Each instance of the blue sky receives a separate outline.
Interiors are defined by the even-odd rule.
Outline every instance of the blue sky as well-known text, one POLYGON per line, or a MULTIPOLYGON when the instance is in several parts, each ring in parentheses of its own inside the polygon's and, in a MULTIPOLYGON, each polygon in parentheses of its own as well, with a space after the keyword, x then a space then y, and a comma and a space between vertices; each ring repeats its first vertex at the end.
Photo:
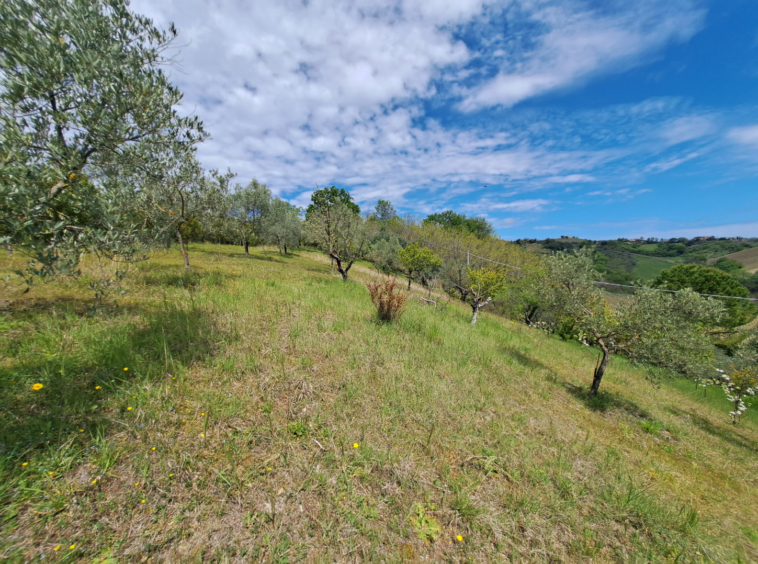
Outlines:
POLYGON ((491 2, 476 0, 340 1, 137 0, 131 6, 163 26, 174 21, 181 32, 172 77, 184 92, 183 112, 198 114, 213 137, 198 152, 205 167, 234 170, 242 184, 254 177, 294 203, 305 206, 316 186, 336 185, 349 189, 364 210, 381 198, 390 200, 399 211, 420 217, 446 209, 487 217, 504 239, 574 235, 594 238, 758 235, 758 3, 753 0, 706 1, 694 0, 579 1, 510 0, 491 2))

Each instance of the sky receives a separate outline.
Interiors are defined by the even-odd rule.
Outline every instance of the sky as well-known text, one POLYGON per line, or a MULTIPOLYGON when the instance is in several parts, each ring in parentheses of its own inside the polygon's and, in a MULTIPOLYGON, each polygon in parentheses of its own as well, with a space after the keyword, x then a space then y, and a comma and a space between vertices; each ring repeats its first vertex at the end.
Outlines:
POLYGON ((315 189, 332 185, 348 189, 364 211, 385 198, 401 213, 419 217, 448 209, 489 220, 503 239, 578 236, 599 239, 630 237, 758 236, 758 3, 754 0, 508 0, 489 2, 477 0, 254 0, 135 0, 130 6, 165 29, 172 21, 180 31, 167 72, 185 94, 180 111, 199 116, 212 136, 197 152, 205 168, 234 171, 241 185, 255 178, 287 200, 304 207, 315 189))

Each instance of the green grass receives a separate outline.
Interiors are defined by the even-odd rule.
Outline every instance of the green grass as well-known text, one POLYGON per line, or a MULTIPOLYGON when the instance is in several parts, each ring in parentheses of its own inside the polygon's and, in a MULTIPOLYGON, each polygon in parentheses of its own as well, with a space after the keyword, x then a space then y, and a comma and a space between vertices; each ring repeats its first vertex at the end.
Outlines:
POLYGON ((648 281, 652 280, 658 276, 662 270, 667 269, 681 262, 679 258, 657 257, 651 257, 643 255, 639 255, 635 254, 636 263, 632 273, 634 278, 644 281, 648 281))
MULTIPOLYGON (((596 353, 485 313, 472 329, 469 311, 454 304, 438 312, 413 300, 398 324, 378 323, 363 282, 373 275, 368 267, 355 266, 348 284, 329 274, 329 261, 314 252, 285 257, 256 248, 248 259, 235 247, 192 245, 193 275, 183 275, 179 252, 157 254, 130 276, 128 294, 112 308, 88 316, 86 281, 56 283, 22 294, 8 288, 0 339, 0 559, 7 562, 46 561, 294 562, 381 561, 745 562, 758 560, 756 472, 758 425, 752 414, 738 427, 730 425, 726 409, 673 382, 655 386, 622 359, 613 360, 599 399, 586 394, 596 353)), ((21 261, 2 259, 0 270, 7 271, 21 261)))

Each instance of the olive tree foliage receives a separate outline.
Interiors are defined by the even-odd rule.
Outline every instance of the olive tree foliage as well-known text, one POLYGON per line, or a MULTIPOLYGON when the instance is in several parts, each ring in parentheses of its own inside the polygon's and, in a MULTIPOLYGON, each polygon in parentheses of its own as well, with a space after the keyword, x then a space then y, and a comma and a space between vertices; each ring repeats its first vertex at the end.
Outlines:
POLYGON ((156 163, 156 155, 186 151, 207 136, 197 118, 181 117, 175 109, 182 96, 160 68, 167 62, 163 54, 177 33, 172 26, 167 32, 157 29, 149 19, 131 13, 125 0, 6 0, 0 3, 0 221, 3 241, 17 243, 31 258, 27 269, 22 273, 30 284, 33 279, 61 273, 77 274, 81 256, 89 251, 126 262, 137 259, 148 227, 140 210, 145 201, 136 184, 123 180, 156 163))
POLYGON ((369 250, 368 233, 363 220, 353 207, 339 201, 331 205, 315 208, 309 214, 306 220, 306 225, 311 239, 316 242, 319 247, 327 253, 336 264, 338 272, 342 275, 343 280, 347 282, 349 271, 355 261, 365 256, 369 250))
POLYGON ((405 249, 398 250, 398 255, 403 267, 407 274, 408 278, 408 290, 410 290, 414 272, 419 273, 436 266, 440 266, 442 263, 441 259, 430 249, 426 247, 422 247, 419 243, 413 243, 406 246, 405 249))
POLYGON ((231 172, 223 176, 214 170, 208 175, 192 153, 182 155, 181 159, 172 159, 160 167, 160 171, 155 173, 152 182, 145 185, 144 192, 146 203, 144 209, 147 216, 151 218, 156 238, 170 239, 175 236, 180 247, 186 271, 190 272, 189 256, 182 233, 187 233, 186 227, 194 223, 202 223, 201 219, 212 214, 223 213, 229 182, 234 176, 231 172))
MULTIPOLYGON (((676 291, 687 288, 699 293, 746 298, 750 295, 748 289, 741 284, 729 274, 719 269, 693 264, 682 264, 662 271, 652 284, 655 287, 676 291)), ((755 318, 758 311, 758 307, 748 300, 721 298, 726 310, 725 314, 721 319, 720 324, 727 329, 733 329, 741 325, 748 323, 755 318)))
POLYGON ((303 238, 304 232, 301 217, 301 209, 278 197, 271 200, 267 213, 263 218, 262 223, 263 239, 270 244, 276 245, 280 252, 286 254, 287 250, 298 246, 303 238))
POLYGON ((398 271, 403 268, 399 253, 403 248, 402 244, 398 236, 393 233, 386 231, 381 231, 372 238, 371 248, 369 258, 380 272, 387 274, 398 271))
POLYGON ((271 191, 265 184, 261 184, 254 178, 248 185, 243 188, 238 187, 229 197, 229 216, 245 250, 245 254, 249 256, 249 246, 251 242, 255 242, 263 238, 264 226, 264 218, 269 211, 271 204, 271 191))
POLYGON ((697 377, 707 369, 712 358, 712 346, 703 328, 723 315, 723 305, 716 301, 703 298, 690 290, 670 294, 650 288, 638 288, 635 294, 620 302, 618 306, 612 308, 593 282, 597 278, 591 249, 583 249, 574 254, 559 252, 547 258, 545 262, 546 272, 540 290, 544 298, 545 308, 562 321, 570 321, 576 336, 585 345, 598 348, 601 354, 594 372, 590 395, 597 394, 612 354, 622 353, 640 364, 660 366, 687 375, 697 377))

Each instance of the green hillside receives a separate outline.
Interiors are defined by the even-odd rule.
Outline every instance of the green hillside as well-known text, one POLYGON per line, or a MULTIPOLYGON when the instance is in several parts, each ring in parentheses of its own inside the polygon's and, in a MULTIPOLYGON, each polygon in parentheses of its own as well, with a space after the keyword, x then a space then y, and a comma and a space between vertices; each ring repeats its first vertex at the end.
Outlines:
MULTIPOLYGON (((586 396, 597 355, 576 343, 567 343, 487 313, 471 328, 469 311, 455 303, 436 311, 413 299, 397 324, 378 323, 364 283, 376 275, 368 268, 355 266, 347 284, 329 272, 329 261, 315 252, 286 256, 255 248, 247 258, 239 246, 190 246, 193 275, 182 274, 182 257, 175 249, 138 265, 128 280, 129 292, 114 306, 91 314, 86 275, 78 281, 35 287, 26 294, 8 287, 0 319, 0 511, 2 515, 0 550, 4 561, 165 562, 505 561, 540 562, 746 562, 758 559, 758 419, 749 411, 740 426, 730 425, 727 404, 716 388, 705 398, 687 381, 655 386, 622 359, 613 360, 598 399, 586 396)), ((23 258, 2 258, 0 275, 19 266, 23 258)))
POLYGON ((681 262, 681 260, 675 258, 653 257, 641 255, 634 255, 636 262, 635 266, 632 272, 632 276, 637 280, 648 281, 652 280, 658 276, 662 270, 667 269, 681 262))

